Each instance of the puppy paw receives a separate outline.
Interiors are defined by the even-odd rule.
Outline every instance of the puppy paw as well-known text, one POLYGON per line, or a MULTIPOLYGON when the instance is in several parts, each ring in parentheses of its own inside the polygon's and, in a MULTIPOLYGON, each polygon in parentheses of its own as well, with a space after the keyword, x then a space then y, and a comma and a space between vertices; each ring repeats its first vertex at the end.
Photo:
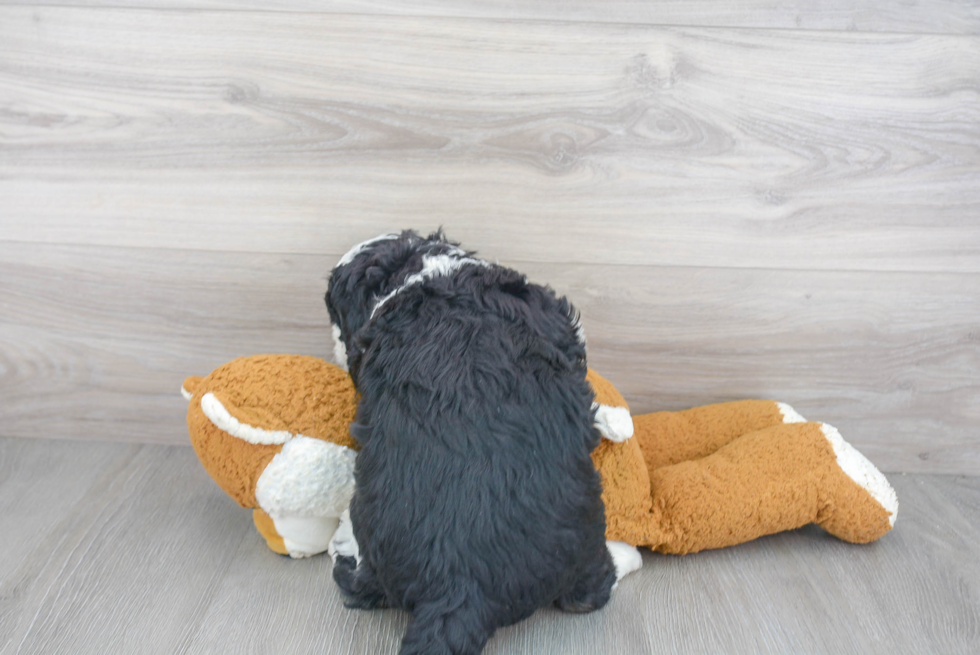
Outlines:
POLYGON ((366 566, 362 566, 352 557, 339 555, 335 558, 333 566, 333 577, 335 582, 341 590, 346 598, 345 607, 352 609, 377 609, 386 608, 390 606, 385 596, 370 570, 366 566))
POLYGON ((335 563, 341 557, 353 558, 358 565, 360 561, 360 557, 358 544, 353 534, 351 520, 350 522, 349 510, 344 510, 340 518, 340 523, 331 540, 328 547, 328 552, 335 563))

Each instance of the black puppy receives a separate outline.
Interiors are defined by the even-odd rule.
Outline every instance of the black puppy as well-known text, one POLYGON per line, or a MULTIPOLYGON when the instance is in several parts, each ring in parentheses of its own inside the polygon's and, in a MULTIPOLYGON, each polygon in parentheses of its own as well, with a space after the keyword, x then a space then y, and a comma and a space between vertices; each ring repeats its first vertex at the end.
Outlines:
POLYGON ((617 575, 604 538, 605 524, 599 477, 589 456, 601 437, 594 426, 593 394, 586 380, 585 346, 574 307, 547 287, 531 284, 518 272, 473 258, 438 232, 425 238, 408 231, 365 242, 348 253, 331 273, 326 302, 338 341, 338 356, 345 356, 361 399, 352 434, 360 443, 350 515, 359 554, 336 559, 333 578, 349 598, 350 608, 399 607, 414 613, 402 642, 401 655, 479 654, 496 629, 529 617, 539 607, 554 603, 565 611, 586 612, 606 604, 617 575))

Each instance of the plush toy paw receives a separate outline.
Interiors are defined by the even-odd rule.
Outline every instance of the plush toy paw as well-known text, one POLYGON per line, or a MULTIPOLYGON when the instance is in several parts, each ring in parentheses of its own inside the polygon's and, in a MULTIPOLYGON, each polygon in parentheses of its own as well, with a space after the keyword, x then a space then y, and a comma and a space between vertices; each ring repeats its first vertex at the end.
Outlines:
MULTIPOLYGON (((845 484, 847 498, 839 498, 835 504, 838 509, 818 522, 827 531, 844 540, 857 543, 866 543, 875 540, 887 532, 881 520, 881 511, 886 512, 889 529, 894 526, 898 509, 897 495, 884 476, 864 455, 843 439, 838 430, 829 424, 819 423, 821 431, 833 448, 837 465, 843 473, 865 491, 868 495, 860 494, 845 484), (841 507, 848 507, 845 512, 841 507)), ((787 403, 776 402, 785 423, 807 423, 806 419, 787 403)))
POLYGON ((338 519, 329 517, 324 518, 314 517, 279 517, 274 519, 259 507, 253 510, 253 521, 256 528, 266 541, 267 545, 272 551, 282 555, 287 555, 295 559, 308 557, 321 553, 328 548, 330 539, 337 527, 338 519))
POLYGON ((616 407, 598 403, 593 406, 596 411, 595 418, 595 425, 604 438, 617 443, 625 441, 633 436, 634 428, 633 422, 628 407, 616 407))
POLYGON ((844 440, 837 429, 821 422, 820 430, 831 446, 836 460, 829 486, 833 491, 818 515, 817 524, 840 539, 854 543, 868 543, 879 538, 893 527, 897 516, 898 506, 897 495, 885 477, 865 456, 844 440))
POLYGON ((617 443, 623 442, 631 438, 634 433, 634 423, 628 405, 623 397, 608 380, 589 369, 587 379, 594 391, 595 399, 592 408, 595 412, 594 425, 605 439, 617 443))
POLYGON ((296 435, 286 442, 261 473, 255 485, 255 498, 259 505, 272 519, 276 533, 281 536, 286 551, 293 558, 309 557, 326 551, 339 522, 339 515, 349 502, 353 489, 354 451, 330 442, 296 435))
POLYGON ((793 407, 786 403, 780 402, 775 402, 776 405, 782 417, 783 423, 804 423, 808 421, 793 408, 793 407))
POLYGON ((257 530, 265 540, 269 549, 278 554, 285 555, 289 554, 282 537, 276 530, 273 519, 265 512, 258 508, 253 509, 253 521, 257 530))
POLYGON ((275 518, 275 528, 282 536, 285 547, 290 557, 295 559, 308 557, 319 554, 327 550, 332 536, 338 527, 339 519, 335 517, 318 517, 283 516, 275 518))

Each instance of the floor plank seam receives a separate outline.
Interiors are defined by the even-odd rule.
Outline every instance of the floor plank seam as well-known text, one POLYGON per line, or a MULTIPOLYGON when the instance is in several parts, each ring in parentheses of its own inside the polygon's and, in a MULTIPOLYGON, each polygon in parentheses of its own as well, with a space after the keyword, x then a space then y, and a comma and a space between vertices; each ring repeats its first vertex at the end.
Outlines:
POLYGON ((155 7, 120 5, 25 4, 19 3, 0 4, 0 9, 9 8, 114 11, 130 11, 184 13, 271 14, 326 16, 342 16, 397 20, 420 20, 468 22, 483 22, 503 24, 524 23, 578 26, 583 25, 594 25, 608 27, 691 30, 774 32, 786 32, 857 36, 865 35, 961 37, 969 39, 980 39, 980 33, 915 31, 823 29, 758 25, 760 26, 701 25, 689 23, 663 23, 639 21, 634 22, 609 20, 542 18, 532 17, 506 18, 490 16, 469 16, 426 14, 410 14, 261 9, 235 9, 211 7, 155 7))
MULTIPOLYGON (((742 271, 762 272, 779 271, 804 273, 881 274, 951 276, 980 276, 980 270, 883 269, 871 268, 841 268, 733 266, 729 265, 652 263, 646 264, 565 260, 559 261, 512 259, 501 261, 477 249, 477 256, 511 267, 535 265, 578 267, 597 267, 623 269, 656 268, 678 270, 688 269, 693 270, 742 271)), ((125 251, 184 253, 209 253, 227 255, 286 257, 322 257, 327 264, 334 258, 340 258, 347 250, 329 251, 318 253, 300 251, 230 250, 203 248, 181 248, 165 246, 119 245, 114 244, 32 241, 9 239, 0 239, 0 247, 4 244, 59 248, 102 249, 125 251)), ((325 268, 323 280, 325 285, 330 268, 325 268)), ((450 232, 449 238, 454 238, 450 232)))

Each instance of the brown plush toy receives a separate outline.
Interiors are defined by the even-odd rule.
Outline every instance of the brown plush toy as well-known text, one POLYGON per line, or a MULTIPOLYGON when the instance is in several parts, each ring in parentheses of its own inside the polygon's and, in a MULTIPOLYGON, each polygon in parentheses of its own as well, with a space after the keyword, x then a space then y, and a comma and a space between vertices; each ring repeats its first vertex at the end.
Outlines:
POLYGON ((357 444, 348 434, 356 409, 356 393, 347 372, 313 356, 263 355, 240 358, 220 367, 206 377, 187 377, 181 390, 189 404, 187 419, 191 442, 204 467, 221 488, 245 508, 252 508, 255 525, 274 552, 303 558, 326 550, 354 491, 353 470, 357 444))
MULTIPOLYGON (((633 417, 634 433, 631 439, 619 444, 603 440, 592 455, 602 477, 608 538, 666 553, 683 554, 738 544, 763 536, 815 523, 843 541, 866 544, 883 536, 893 526, 898 507, 897 496, 883 475, 830 425, 807 422, 788 405, 768 400, 747 400, 704 406, 678 412, 657 412, 633 417)), ((590 371, 589 376, 598 403, 625 408, 626 402, 609 382, 590 371)))
MULTIPOLYGON (((604 437, 592 457, 602 477, 608 539, 620 577, 640 566, 639 554, 627 544, 678 555, 737 544, 762 536, 815 523, 845 541, 867 544, 892 528, 897 511, 897 497, 882 474, 829 425, 805 422, 790 406, 772 401, 752 400, 705 406, 679 412, 660 412, 631 417, 625 400, 609 382, 590 369, 588 377, 597 395, 596 425, 604 437)), ((192 443, 204 466, 219 485, 244 507, 254 508, 255 525, 273 551, 299 558, 325 551, 353 492, 353 463, 357 446, 347 431, 356 409, 356 394, 346 372, 317 358, 300 356, 262 355, 234 360, 203 378, 187 377, 182 390, 190 402, 188 424, 192 443)), ((342 550, 352 542, 348 524, 336 532, 342 550)))

